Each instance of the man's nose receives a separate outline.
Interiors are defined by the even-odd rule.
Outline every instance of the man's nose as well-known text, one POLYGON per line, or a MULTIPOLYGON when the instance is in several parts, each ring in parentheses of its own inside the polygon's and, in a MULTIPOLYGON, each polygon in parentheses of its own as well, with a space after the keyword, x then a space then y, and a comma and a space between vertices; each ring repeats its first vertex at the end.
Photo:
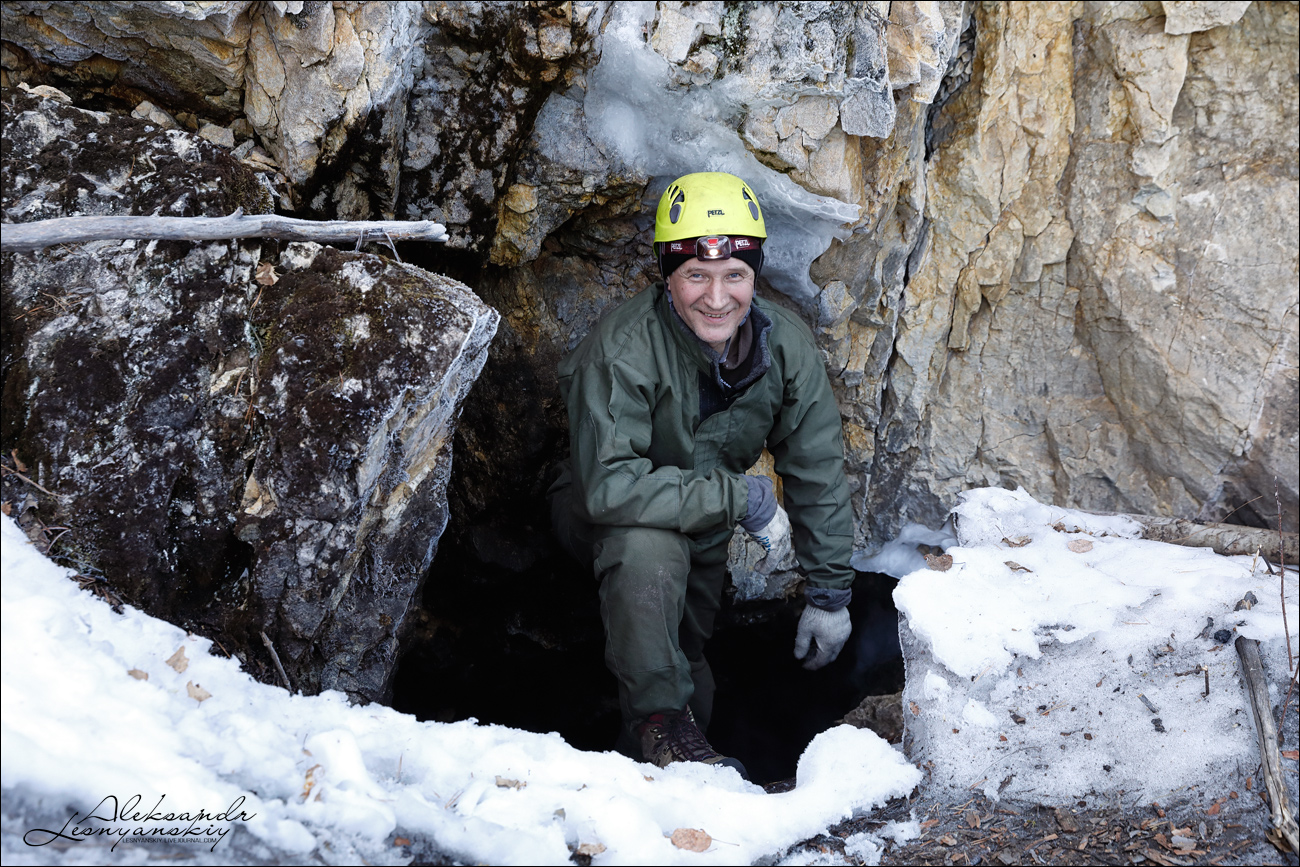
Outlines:
POLYGON ((724 281, 719 277, 713 277, 710 281, 705 293, 705 297, 707 302, 713 309, 717 310, 723 308, 728 302, 728 298, 724 281))

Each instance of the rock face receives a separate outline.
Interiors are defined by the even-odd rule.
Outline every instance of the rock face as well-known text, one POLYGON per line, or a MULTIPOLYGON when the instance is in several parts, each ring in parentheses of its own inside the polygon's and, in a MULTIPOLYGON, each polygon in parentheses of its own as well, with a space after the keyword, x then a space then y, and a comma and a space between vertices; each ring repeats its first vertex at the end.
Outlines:
POLYGON ((125 4, 111 16, 95 3, 5 3, 5 83, 59 84, 82 104, 109 103, 198 130, 205 120, 258 139, 289 184, 279 204, 309 215, 432 217, 449 224, 451 249, 407 252, 426 268, 458 275, 504 314, 500 335, 460 426, 452 540, 469 563, 526 576, 551 556, 543 493, 568 440, 553 369, 605 310, 655 279, 649 249, 656 196, 672 176, 703 168, 737 171, 760 193, 772 238, 762 292, 802 314, 814 329, 842 409, 861 551, 871 552, 911 520, 937 526, 964 487, 1016 484, 1063 507, 1276 524, 1275 488, 1284 529, 1297 530, 1300 475, 1297 417, 1297 16, 1295 3, 682 2, 653 3, 309 3, 125 4))
MULTIPOLYGON (((385 699, 402 637, 445 524, 452 432, 460 403, 484 361, 498 316, 459 283, 372 255, 292 243, 278 255, 255 243, 127 242, 104 242, 4 258, 4 442, 26 462, 29 478, 53 495, 36 499, 39 521, 71 527, 56 550, 84 572, 103 577, 122 598, 213 637, 266 679, 279 680, 267 643, 274 647, 294 688, 311 691, 335 687, 361 699, 385 699)), ((219 148, 189 133, 79 109, 11 91, 4 100, 4 216, 8 222, 82 213, 159 213, 181 216, 264 210, 270 200, 256 177, 219 148)))

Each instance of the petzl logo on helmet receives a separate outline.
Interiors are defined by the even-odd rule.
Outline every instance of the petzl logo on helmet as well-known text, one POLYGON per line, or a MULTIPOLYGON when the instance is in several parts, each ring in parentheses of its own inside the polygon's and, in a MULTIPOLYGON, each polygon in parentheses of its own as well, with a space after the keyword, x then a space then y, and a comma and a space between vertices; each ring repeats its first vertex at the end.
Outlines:
POLYGON ((718 216, 725 216, 725 212, 723 210, 715 209, 710 209, 707 214, 709 217, 718 216))

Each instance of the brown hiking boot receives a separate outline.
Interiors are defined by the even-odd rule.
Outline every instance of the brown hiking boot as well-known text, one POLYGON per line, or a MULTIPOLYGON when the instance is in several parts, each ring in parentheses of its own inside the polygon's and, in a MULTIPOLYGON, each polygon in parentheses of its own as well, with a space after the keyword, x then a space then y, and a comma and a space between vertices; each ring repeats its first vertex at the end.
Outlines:
POLYGON ((651 715, 637 727, 644 760, 662 768, 673 762, 689 761, 731 767, 747 780, 749 776, 740 760, 719 755, 710 745, 696 723, 693 715, 688 707, 677 714, 656 713, 651 715))

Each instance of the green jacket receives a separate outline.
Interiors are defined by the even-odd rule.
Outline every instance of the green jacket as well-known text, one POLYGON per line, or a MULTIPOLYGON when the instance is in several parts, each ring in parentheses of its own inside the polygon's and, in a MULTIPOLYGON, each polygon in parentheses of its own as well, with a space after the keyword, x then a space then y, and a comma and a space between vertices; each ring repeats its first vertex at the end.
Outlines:
POLYGON ((808 328, 792 313, 755 297, 754 304, 773 324, 765 339, 770 367, 724 408, 701 421, 701 376, 716 376, 716 363, 670 308, 662 283, 653 285, 606 315, 559 367, 559 384, 569 413, 575 511, 590 524, 666 528, 693 535, 736 525, 747 512, 746 470, 758 460, 765 445, 774 457, 792 527, 795 552, 811 587, 839 590, 850 587, 853 523, 843 459, 840 416, 819 353, 808 328))

